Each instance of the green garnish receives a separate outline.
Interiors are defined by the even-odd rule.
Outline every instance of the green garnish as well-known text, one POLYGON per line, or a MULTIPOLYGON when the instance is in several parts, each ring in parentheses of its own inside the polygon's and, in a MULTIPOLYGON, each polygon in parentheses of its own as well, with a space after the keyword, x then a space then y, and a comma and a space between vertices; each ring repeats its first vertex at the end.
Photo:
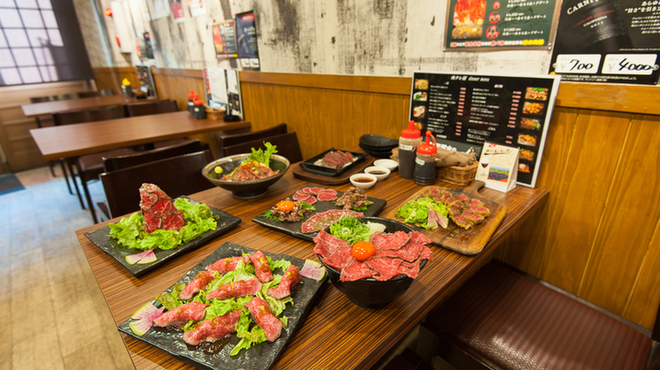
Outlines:
POLYGON ((274 146, 268 142, 264 142, 265 148, 266 146, 266 150, 264 153, 263 149, 256 150, 253 148, 251 148, 252 153, 243 163, 254 161, 261 163, 268 167, 269 163, 270 156, 275 153, 277 153, 276 146, 274 146))
POLYGON ((429 197, 423 197, 405 204, 405 205, 397 209, 396 217, 404 218, 404 222, 418 226, 428 230, 434 227, 428 225, 428 215, 431 208, 436 212, 442 216, 448 217, 448 211, 443 203, 436 201, 429 197))
POLYGON ((341 219, 330 226, 330 234, 343 240, 352 245, 360 241, 368 241, 371 236, 374 232, 367 224, 361 222, 358 218, 351 216, 339 218, 341 219))
POLYGON ((142 229, 144 218, 139 212, 135 212, 128 217, 122 218, 117 224, 111 223, 109 225, 111 237, 116 240, 122 245, 131 248, 146 250, 154 248, 165 250, 173 249, 180 245, 184 244, 197 238, 202 234, 210 230, 215 230, 217 226, 217 216, 214 215, 208 206, 200 203, 192 203, 183 198, 178 198, 174 201, 174 205, 178 210, 182 211, 187 224, 178 231, 172 230, 155 230, 150 234, 142 229))
POLYGON ((366 211, 371 204, 373 204, 373 202, 371 201, 367 201, 366 203, 361 206, 357 207, 355 207, 351 208, 355 211, 366 211))

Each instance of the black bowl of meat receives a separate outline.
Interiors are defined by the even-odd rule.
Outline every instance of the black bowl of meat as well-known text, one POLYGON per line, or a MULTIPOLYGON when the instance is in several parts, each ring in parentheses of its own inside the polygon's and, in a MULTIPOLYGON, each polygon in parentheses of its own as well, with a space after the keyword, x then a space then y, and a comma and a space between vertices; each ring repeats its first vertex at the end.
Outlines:
POLYGON ((370 237, 369 241, 376 249, 376 254, 362 261, 358 261, 353 254, 353 248, 357 243, 351 244, 331 234, 331 226, 322 231, 313 239, 316 244, 314 252, 327 271, 332 284, 340 291, 353 303, 361 307, 378 309, 384 307, 401 295, 408 289, 428 260, 432 259, 432 253, 426 245, 432 243, 429 239, 409 226, 397 221, 376 217, 359 217, 359 221, 365 224, 385 225, 384 231, 377 231, 370 237))
POLYGON ((232 192, 235 197, 242 199, 249 199, 259 197, 267 192, 269 187, 279 180, 286 172, 290 165, 289 160, 282 156, 273 154, 270 157, 268 166, 260 166, 256 162, 252 167, 234 172, 239 166, 248 166, 243 162, 251 155, 246 153, 229 156, 218 159, 206 165, 202 170, 202 175, 215 185, 224 189, 232 192), (231 178, 227 178, 230 173, 234 174, 231 178), (222 170, 216 170, 217 167, 222 170))

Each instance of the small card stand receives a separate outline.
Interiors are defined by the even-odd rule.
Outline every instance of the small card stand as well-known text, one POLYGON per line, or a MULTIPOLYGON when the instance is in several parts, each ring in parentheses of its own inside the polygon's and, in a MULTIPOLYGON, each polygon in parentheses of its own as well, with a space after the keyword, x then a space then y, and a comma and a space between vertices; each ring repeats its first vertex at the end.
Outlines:
POLYGON ((485 182, 485 187, 506 193, 516 186, 518 166, 519 149, 517 148, 486 142, 483 147, 475 179, 485 182))

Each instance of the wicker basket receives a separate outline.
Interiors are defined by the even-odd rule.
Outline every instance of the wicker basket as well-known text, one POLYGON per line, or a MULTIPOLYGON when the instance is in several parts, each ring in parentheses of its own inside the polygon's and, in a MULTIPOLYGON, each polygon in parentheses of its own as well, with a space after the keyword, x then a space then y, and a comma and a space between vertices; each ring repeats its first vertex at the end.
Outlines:
POLYGON ((474 161, 472 165, 464 167, 455 166, 443 167, 437 167, 437 175, 438 179, 455 185, 462 186, 466 186, 470 184, 474 179, 477 171, 478 165, 478 161, 474 161))
POLYGON ((211 108, 207 106, 206 111, 207 119, 212 120, 220 120, 224 119, 225 111, 220 109, 211 108))

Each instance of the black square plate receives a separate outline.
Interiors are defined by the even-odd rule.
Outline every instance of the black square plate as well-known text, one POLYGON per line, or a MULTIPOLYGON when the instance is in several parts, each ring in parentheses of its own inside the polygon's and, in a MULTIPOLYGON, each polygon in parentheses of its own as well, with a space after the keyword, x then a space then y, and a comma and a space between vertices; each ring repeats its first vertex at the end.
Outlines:
MULTIPOLYGON (((331 201, 318 201, 312 205, 317 209, 315 211, 306 217, 304 221, 294 222, 280 221, 258 216, 252 219, 252 221, 261 225, 290 235, 303 240, 312 241, 319 232, 310 233, 306 234, 301 232, 302 223, 310 217, 315 214, 334 209, 338 210, 342 208, 337 206, 331 201)), ((386 200, 376 198, 368 197, 369 200, 373 202, 365 211, 358 211, 364 214, 364 216, 375 216, 379 214, 385 206, 387 202, 386 200)), ((343 192, 337 191, 338 198, 342 196, 343 192)), ((308 187, 317 187, 312 185, 306 185, 301 190, 308 187)), ((289 198, 293 199, 293 193, 289 198)))
POLYGON ((347 151, 342 150, 342 152, 350 153, 357 159, 350 164, 338 169, 334 169, 326 167, 315 165, 315 161, 316 162, 324 157, 327 153, 336 151, 338 149, 332 148, 308 160, 304 161, 300 163, 300 167, 307 172, 315 174, 333 177, 338 175, 353 167, 365 159, 367 155, 366 153, 353 152, 347 151))
MULTIPOLYGON (((327 274, 322 280, 317 281, 302 276, 301 285, 292 288, 293 307, 289 304, 283 313, 288 319, 288 326, 282 329, 281 336, 273 342, 265 342, 242 351, 236 356, 228 355, 239 340, 234 333, 230 336, 229 342, 216 353, 212 354, 198 348, 188 346, 182 339, 183 332, 175 329, 152 328, 141 337, 132 332, 129 325, 130 319, 118 326, 120 331, 156 347, 189 364, 206 369, 231 369, 264 370, 269 368, 276 359, 295 330, 302 322, 313 306, 320 289, 327 278, 327 274)), ((244 253, 253 254, 256 250, 229 242, 225 243, 189 271, 178 281, 173 285, 190 282, 195 276, 207 266, 220 259, 235 256, 240 256, 244 253)), ((269 256, 274 260, 287 259, 301 270, 305 260, 290 256, 264 252, 265 256, 269 256)), ((171 292, 172 286, 164 292, 171 292)), ((274 273, 282 273, 277 269, 274 273)))
MULTIPOLYGON (((131 265, 126 262, 126 256, 142 252, 140 250, 128 248, 122 245, 110 236, 110 228, 106 226, 90 231, 84 234, 89 240, 114 259, 136 277, 150 271, 169 260, 197 247, 235 227, 241 222, 241 219, 213 207, 209 207, 214 215, 218 216, 216 229, 208 231, 203 234, 198 238, 170 250, 162 250, 158 249, 154 250, 157 259, 155 262, 147 264, 137 264, 131 265)), ((185 198, 192 203, 198 203, 191 199, 185 198)))

